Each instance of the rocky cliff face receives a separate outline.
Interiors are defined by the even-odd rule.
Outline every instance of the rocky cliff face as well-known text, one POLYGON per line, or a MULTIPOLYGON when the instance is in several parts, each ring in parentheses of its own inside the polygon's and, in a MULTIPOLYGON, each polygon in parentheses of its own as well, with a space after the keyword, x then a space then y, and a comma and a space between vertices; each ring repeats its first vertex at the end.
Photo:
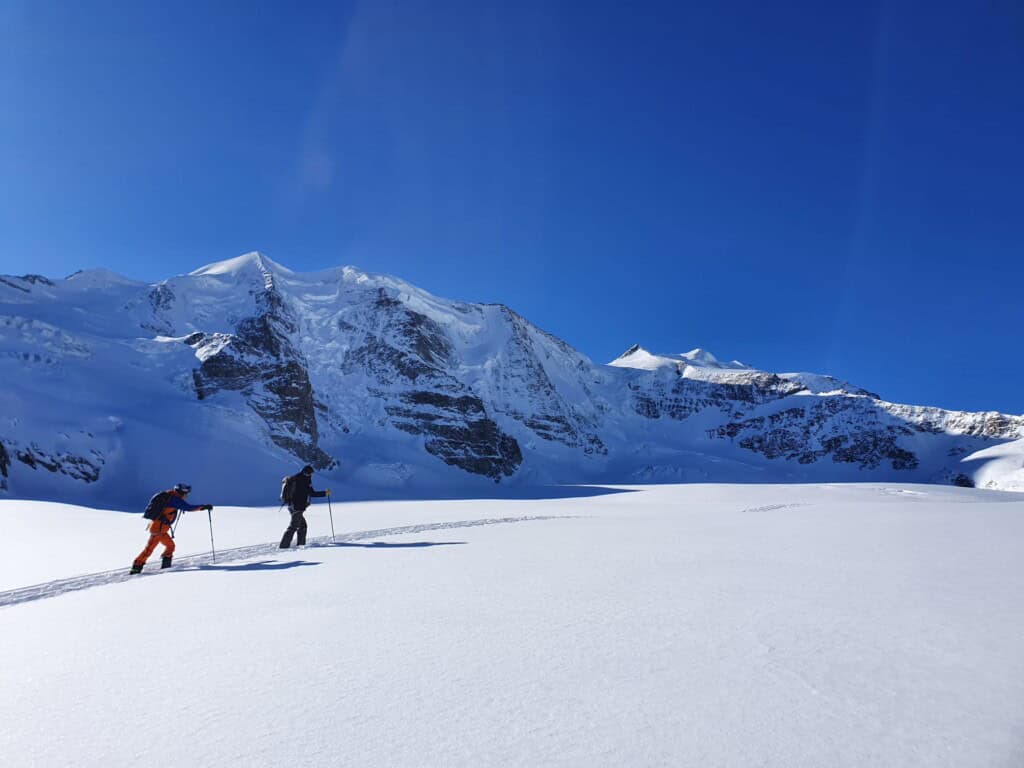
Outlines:
POLYGON ((7 479, 9 475, 10 458, 2 442, 0 442, 0 491, 7 491, 7 479))
POLYGON ((971 485, 969 476, 957 468, 962 458, 984 448, 991 441, 1012 441, 1024 434, 1024 418, 995 413, 968 413, 887 403, 871 392, 830 377, 810 374, 773 374, 753 370, 739 363, 722 365, 701 349, 681 356, 655 356, 636 345, 612 364, 631 370, 630 401, 637 414, 651 420, 685 420, 699 416, 712 447, 720 442, 741 449, 732 456, 757 457, 807 468, 807 473, 790 476, 832 479, 831 467, 845 480, 851 476, 840 468, 847 466, 863 471, 862 477, 891 477, 971 485))
MULTIPOLYGON (((24 465, 33 470, 40 469, 52 473, 59 473, 65 475, 74 480, 79 480, 86 483, 96 482, 99 478, 101 469, 105 461, 101 453, 93 450, 90 457, 81 456, 66 452, 49 453, 35 444, 30 444, 15 450, 15 458, 24 465)), ((3 456, 0 456, 0 465, 3 465, 3 456)))
POLYGON ((489 391, 499 412, 521 424, 540 439, 578 450, 587 456, 605 456, 608 450, 596 432, 599 424, 596 414, 586 413, 593 408, 591 391, 584 382, 591 373, 589 363, 563 342, 537 329, 507 307, 499 306, 499 319, 509 330, 508 338, 492 369, 489 391), (561 365, 568 364, 570 372, 579 378, 579 388, 588 398, 585 402, 591 409, 579 408, 557 388, 542 361, 553 354, 561 365))
POLYGON ((740 421, 732 421, 709 432, 709 437, 735 441, 740 447, 772 459, 795 460, 801 464, 811 464, 827 458, 836 463, 849 463, 868 470, 877 469, 885 460, 895 470, 910 470, 919 467, 919 461, 915 454, 898 446, 899 437, 913 435, 914 431, 908 424, 890 417, 870 399, 835 396, 740 421))
POLYGON ((34 442, 24 443, 7 438, 7 446, 0 440, 0 491, 8 490, 8 479, 15 470, 13 462, 18 462, 22 469, 62 475, 72 480, 88 484, 97 482, 106 460, 102 452, 92 448, 81 455, 72 449, 57 447, 49 450, 34 442))
POLYGON ((709 409, 715 409, 734 418, 741 418, 746 410, 805 391, 805 387, 783 379, 774 374, 755 372, 733 374, 716 381, 688 378, 683 370, 677 370, 669 377, 649 377, 630 384, 631 400, 636 413, 648 419, 668 418, 681 421, 696 413, 709 409))
POLYGON ((197 399, 203 400, 223 391, 238 391, 243 395, 247 404, 265 423, 270 441, 318 470, 333 467, 333 461, 319 446, 317 411, 324 408, 316 399, 309 379, 305 357, 291 340, 298 331, 298 323, 269 278, 265 290, 255 295, 256 314, 239 321, 235 333, 227 334, 194 332, 183 341, 193 349, 200 364, 192 373, 197 399))
MULTIPOLYGON (((211 485, 223 474, 277 473, 298 461, 354 482, 415 487, 417 483, 588 481, 625 482, 663 478, 724 480, 755 476, 793 480, 891 479, 968 484, 977 476, 998 488, 1005 473, 977 473, 976 453, 1024 436, 1024 418, 995 413, 973 414, 889 403, 870 392, 826 376, 758 371, 735 361, 723 364, 701 349, 684 355, 654 356, 636 345, 609 366, 596 364, 506 307, 445 301, 394 278, 374 276, 347 268, 312 274, 296 274, 258 254, 251 254, 148 286, 98 270, 59 281, 33 276, 0 279, 0 369, 11 385, 0 393, 0 492, 69 497, 88 484, 107 494, 130 479, 141 484, 164 466, 187 467, 194 482, 209 471, 211 485)), ((1000 467, 1013 467, 1002 452, 1000 467)))
POLYGON ((342 372, 353 377, 369 374, 373 383, 365 389, 367 396, 379 402, 388 426, 408 434, 422 437, 424 450, 451 466, 498 481, 514 474, 522 462, 522 454, 516 441, 502 430, 489 414, 484 402, 452 373, 456 363, 456 351, 440 324, 425 314, 413 310, 382 287, 366 299, 372 302, 359 313, 364 322, 359 325, 345 320, 340 320, 339 329, 348 336, 351 345, 341 360, 342 372))

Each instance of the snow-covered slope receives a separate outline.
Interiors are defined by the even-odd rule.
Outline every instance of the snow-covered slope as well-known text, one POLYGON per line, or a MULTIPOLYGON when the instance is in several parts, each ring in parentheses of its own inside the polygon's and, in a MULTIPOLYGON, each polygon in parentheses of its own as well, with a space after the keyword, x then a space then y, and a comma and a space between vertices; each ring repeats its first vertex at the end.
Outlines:
POLYGON ((146 540, 140 517, 40 502, 0 501, 0 755, 4 767, 271 766, 394 768, 429 766, 765 766, 984 768, 1024 765, 1024 497, 970 489, 900 484, 728 486, 700 485, 639 487, 559 499, 334 504, 337 545, 331 546, 327 509, 318 503, 309 514, 313 547, 283 553, 275 548, 286 515, 272 509, 216 508, 213 513, 218 559, 212 561, 206 514, 185 516, 177 535, 180 556, 174 569, 127 576, 128 563, 146 540), (29 546, 45 532, 45 549, 29 546))
POLYGON ((738 362, 722 363, 704 349, 677 355, 654 355, 636 346, 610 365, 598 365, 505 306, 443 300, 402 281, 345 267, 313 273, 295 273, 258 253, 250 253, 148 286, 98 269, 57 281, 37 276, 0 277, 0 493, 20 497, 132 506, 158 486, 184 479, 233 501, 254 503, 274 495, 277 478, 298 464, 311 463, 324 481, 354 494, 467 493, 556 482, 720 480, 724 481, 901 480, 1016 488, 1024 418, 991 413, 973 414, 890 404, 871 392, 821 374, 764 372, 738 362), (997 456, 984 451, 1010 442, 997 456))
POLYGON ((726 370, 750 370, 749 366, 735 360, 728 363, 721 363, 712 353, 700 348, 696 348, 686 353, 676 354, 653 354, 637 344, 632 346, 618 358, 611 362, 610 366, 648 370, 654 370, 667 367, 691 367, 703 369, 726 370))

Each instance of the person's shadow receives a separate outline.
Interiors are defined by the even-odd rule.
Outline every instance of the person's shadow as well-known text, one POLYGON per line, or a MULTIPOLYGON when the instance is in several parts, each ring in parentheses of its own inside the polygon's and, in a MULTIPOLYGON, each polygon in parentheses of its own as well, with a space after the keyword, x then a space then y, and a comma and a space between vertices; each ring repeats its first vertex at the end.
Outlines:
POLYGON ((215 570, 229 572, 260 571, 267 571, 282 570, 307 566, 313 566, 321 564, 320 562, 304 561, 290 561, 286 562, 270 561, 261 561, 249 563, 239 564, 235 565, 231 564, 220 565, 214 564, 204 564, 195 566, 195 570, 215 570))
POLYGON ((467 543, 463 541, 434 541, 412 542, 387 542, 378 541, 369 543, 349 542, 334 542, 325 546, 344 547, 352 547, 382 549, 397 548, 418 548, 438 546, 462 545, 467 543))
MULTIPOLYGON (((255 571, 276 571, 302 567, 320 565, 320 561, 286 561, 264 560, 262 561, 239 564, 227 564, 219 565, 214 563, 191 566, 188 570, 220 571, 236 573, 255 571)), ((390 542, 377 541, 369 543, 349 542, 337 542, 314 546, 319 547, 351 547, 381 549, 410 548, 419 548, 439 546, 461 545, 467 543, 463 541, 431 541, 409 542, 390 542)))

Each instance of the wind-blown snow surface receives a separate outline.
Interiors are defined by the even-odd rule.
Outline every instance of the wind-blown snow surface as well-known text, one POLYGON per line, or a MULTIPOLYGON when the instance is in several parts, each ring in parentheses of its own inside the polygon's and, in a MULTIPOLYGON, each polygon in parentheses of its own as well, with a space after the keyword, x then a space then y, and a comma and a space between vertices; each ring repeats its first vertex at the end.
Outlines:
POLYGON ((286 520, 274 509, 217 508, 213 513, 218 559, 210 563, 207 516, 192 512, 179 527, 179 570, 128 579, 124 572, 145 538, 139 516, 36 502, 0 501, 0 761, 5 766, 245 765, 250 766, 1014 766, 1024 764, 1024 505, 1019 495, 923 485, 685 486, 576 490, 563 499, 335 504, 338 545, 330 546, 327 508, 318 504, 309 514, 315 545, 281 554, 272 547, 286 520))

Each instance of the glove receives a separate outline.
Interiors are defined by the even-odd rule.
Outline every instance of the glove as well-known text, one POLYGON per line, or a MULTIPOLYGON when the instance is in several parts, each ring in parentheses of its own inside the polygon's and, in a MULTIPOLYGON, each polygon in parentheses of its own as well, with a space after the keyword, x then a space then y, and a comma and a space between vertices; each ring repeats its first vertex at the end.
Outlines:
POLYGON ((204 509, 205 508, 208 511, 212 511, 213 509, 213 505, 205 505, 204 509))

